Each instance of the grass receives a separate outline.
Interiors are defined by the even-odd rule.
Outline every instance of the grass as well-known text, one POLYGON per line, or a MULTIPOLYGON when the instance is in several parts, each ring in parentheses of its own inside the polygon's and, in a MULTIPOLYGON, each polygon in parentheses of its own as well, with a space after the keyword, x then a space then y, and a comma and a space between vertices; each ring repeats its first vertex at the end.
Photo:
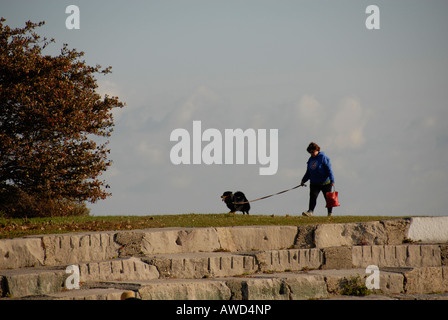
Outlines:
POLYGON ((164 215, 142 216, 86 216, 64 217, 31 218, 17 219, 4 218, 0 217, 0 238, 10 238, 41 234, 60 233, 90 231, 125 230, 152 228, 177 227, 213 227, 234 226, 257 225, 299 225, 329 223, 341 223, 362 222, 392 219, 396 219, 401 217, 369 216, 335 216, 331 217, 321 216, 309 217, 282 215, 244 215, 238 214, 234 215, 226 214, 195 214, 164 215))
POLYGON ((370 294, 371 292, 367 287, 366 285, 359 275, 357 276, 353 276, 349 279, 344 279, 346 280, 341 294, 343 295, 360 296, 365 296, 370 294))

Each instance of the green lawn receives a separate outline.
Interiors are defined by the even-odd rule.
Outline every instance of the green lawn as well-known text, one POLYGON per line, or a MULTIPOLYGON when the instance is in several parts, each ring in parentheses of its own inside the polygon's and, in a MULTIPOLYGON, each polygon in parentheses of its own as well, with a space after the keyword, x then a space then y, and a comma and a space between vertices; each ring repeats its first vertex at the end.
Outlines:
POLYGON ((18 219, 0 218, 0 238, 9 238, 20 237, 28 235, 90 231, 121 230, 141 229, 148 228, 181 227, 210 227, 233 226, 256 225, 297 225, 327 223, 339 223, 364 222, 377 220, 394 219, 402 218, 404 217, 378 216, 336 216, 330 217, 322 216, 310 217, 282 215, 244 215, 239 214, 233 215, 226 214, 189 214, 167 215, 139 216, 94 216, 60 217, 18 219))

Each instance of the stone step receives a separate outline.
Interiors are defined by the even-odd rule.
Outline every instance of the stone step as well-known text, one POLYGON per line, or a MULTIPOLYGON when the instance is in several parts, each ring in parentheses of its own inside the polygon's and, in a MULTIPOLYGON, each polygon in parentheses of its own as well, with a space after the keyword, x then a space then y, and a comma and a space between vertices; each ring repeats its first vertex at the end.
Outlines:
POLYGON ((213 252, 217 250, 231 251, 266 250, 289 248, 295 245, 298 228, 294 226, 246 226, 244 227, 189 228, 156 228, 139 230, 121 231, 88 232, 46 235, 11 239, 0 239, 0 269, 12 269, 26 267, 68 265, 139 255, 203 252, 213 252))
MULTIPOLYGON (((20 297, 34 295, 44 295, 57 293, 66 290, 67 282, 74 283, 72 279, 68 279, 74 272, 66 266, 51 267, 25 268, 5 270, 0 270, 0 297, 8 296, 13 297, 20 297)), ((79 273, 79 283, 90 281, 115 281, 138 280, 150 280, 159 278, 159 273, 155 266, 150 265, 137 258, 131 257, 129 258, 121 258, 104 261, 84 263, 77 265, 70 265, 78 267, 79 273)))
MULTIPOLYGON (((79 290, 74 289, 45 295, 23 297, 23 299, 102 299, 119 299, 124 291, 133 291, 137 298, 144 300, 297 300, 341 298, 344 288, 350 279, 359 278, 362 285, 368 276, 363 269, 332 270, 331 269, 306 271, 262 274, 258 274, 241 277, 229 277, 210 279, 165 279, 130 281, 113 281, 87 282, 83 284, 79 290)), ((372 292, 377 298, 411 299, 417 295, 448 292, 448 267, 422 267, 420 268, 410 268, 380 269, 379 280, 380 290, 372 292)))
POLYGON ((160 274, 160 278, 182 278, 193 279, 223 277, 245 275, 268 271, 297 271, 305 269, 315 269, 320 268, 323 264, 323 252, 319 249, 313 248, 311 249, 289 249, 262 251, 240 252, 228 252, 200 253, 157 255, 145 257, 141 259, 150 265, 155 266, 160 274))
POLYGON ((54 293, 35 295, 20 297, 3 298, 2 300, 120 300, 123 293, 123 290, 112 288, 95 288, 91 289, 68 290, 54 293))
MULTIPOLYGON (((232 300, 288 300, 321 299, 341 295, 348 280, 359 277, 360 283, 364 284, 368 276, 365 269, 348 269, 336 270, 328 269, 305 271, 255 274, 241 277, 228 277, 209 279, 161 279, 146 281, 137 281, 129 283, 115 282, 89 284, 93 287, 116 288, 133 290, 140 299, 147 300, 232 300)), ((401 294, 427 294, 437 292, 448 292, 448 267, 423 267, 419 268, 379 268, 379 290, 373 292, 385 296, 401 294)))
POLYGON ((271 299, 315 299, 339 293, 332 286, 333 282, 339 283, 351 275, 360 272, 365 277, 366 267, 372 265, 380 268, 384 293, 388 294, 407 293, 427 293, 448 291, 446 284, 448 259, 448 236, 444 227, 448 221, 447 217, 433 218, 429 217, 380 221, 364 223, 312 225, 300 226, 257 226, 202 228, 172 228, 47 235, 0 240, 0 298, 9 298, 88 299, 115 299, 120 291, 130 288, 144 299, 160 299, 171 296, 184 299, 213 299, 264 299, 264 294, 271 299), (79 269, 80 290, 67 288, 67 282, 72 275, 67 267, 79 269), (326 287, 325 295, 316 283, 322 284, 322 279, 326 287), (421 238, 432 243, 413 242, 421 238), (306 293, 308 286, 313 293, 306 293), (431 234, 431 230, 436 230, 435 236, 431 234), (434 243, 437 239, 444 243, 434 243))
POLYGON ((35 295, 42 295, 59 292, 64 289, 65 280, 67 277, 65 273, 65 268, 62 267, 58 268, 53 267, 51 268, 27 268, 8 270, 0 270, 0 297, 21 297, 35 295))
POLYGON ((205 253, 158 255, 141 258, 147 263, 156 267, 161 277, 190 278, 221 277, 250 274, 260 272, 272 272, 295 271, 314 269, 332 269, 365 268, 370 265, 375 265, 379 267, 419 267, 440 266, 448 264, 447 244, 406 244, 398 245, 360 246, 300 249, 291 249, 245 252, 221 253, 205 253))
MULTIPOLYGON (((112 259, 112 260, 83 263, 75 266, 79 269, 79 282, 118 281, 132 281, 177 278, 184 279, 218 278, 291 271, 303 271, 321 269, 354 269, 359 268, 364 270, 371 265, 385 269, 396 268, 439 267, 447 265, 446 245, 424 244, 365 246, 298 249, 291 249, 243 252, 212 252, 169 254, 112 259)), ((51 267, 23 268, 8 270, 0 270, 0 297, 9 296, 16 297, 57 293, 67 287, 67 279, 73 272, 65 266, 51 267)))
POLYGON ((429 244, 411 243, 411 244, 360 246, 330 247, 322 249, 325 257, 325 261, 324 268, 335 269, 367 267, 369 265, 375 265, 379 267, 413 267, 440 266, 448 264, 448 244, 444 243, 438 244, 429 244))
POLYGON ((225 251, 235 252, 276 250, 290 248, 324 248, 340 246, 379 245, 397 245, 406 240, 432 242, 448 242, 448 217, 416 217, 389 220, 341 224, 315 224, 296 226, 253 226, 186 228, 157 228, 137 230, 119 231, 86 232, 62 234, 39 235, 12 239, 0 239, 0 269, 11 269, 29 267, 69 265, 139 255, 168 254, 183 253, 225 251))

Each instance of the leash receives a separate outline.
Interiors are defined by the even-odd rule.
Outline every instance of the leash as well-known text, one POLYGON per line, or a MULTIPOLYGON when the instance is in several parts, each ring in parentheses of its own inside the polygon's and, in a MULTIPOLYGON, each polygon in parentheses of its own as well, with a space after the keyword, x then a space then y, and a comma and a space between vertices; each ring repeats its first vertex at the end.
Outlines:
POLYGON ((300 187, 302 186, 306 186, 305 184, 303 184, 298 185, 289 189, 284 190, 273 194, 269 195, 256 199, 244 202, 235 202, 232 204, 243 204, 252 202, 257 201, 271 197, 277 195, 287 192, 300 187))

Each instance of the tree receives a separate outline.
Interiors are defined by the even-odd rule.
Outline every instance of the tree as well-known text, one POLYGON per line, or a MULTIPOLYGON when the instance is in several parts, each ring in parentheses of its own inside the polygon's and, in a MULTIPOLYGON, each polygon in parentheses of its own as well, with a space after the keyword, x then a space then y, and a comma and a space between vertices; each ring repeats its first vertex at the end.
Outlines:
MULTIPOLYGON (((102 96, 96 92, 98 85, 94 74, 107 74, 111 72, 111 67, 103 69, 100 65, 90 66, 81 60, 85 52, 78 52, 64 44, 59 56, 43 55, 44 49, 56 40, 42 38, 32 30, 45 24, 28 22, 24 28, 11 28, 4 24, 5 19, 0 17, 0 210, 9 215, 15 216, 20 215, 14 203, 18 197, 27 197, 38 203, 51 204, 52 210, 66 210, 69 202, 94 202, 110 195, 106 190, 109 186, 99 177, 111 163, 107 156, 110 150, 106 147, 114 124, 111 109, 125 106, 117 97, 102 96)), ((30 212, 26 215, 45 215, 42 209, 36 209, 34 213, 30 212)))

